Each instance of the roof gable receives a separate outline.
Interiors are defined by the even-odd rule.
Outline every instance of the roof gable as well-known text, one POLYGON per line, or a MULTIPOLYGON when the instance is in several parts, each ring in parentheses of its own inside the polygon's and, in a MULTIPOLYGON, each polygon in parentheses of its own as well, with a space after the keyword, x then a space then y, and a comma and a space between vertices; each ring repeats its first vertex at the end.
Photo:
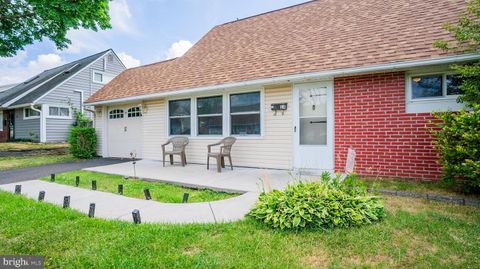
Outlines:
POLYGON ((451 39, 449 33, 442 28, 443 23, 456 21, 465 8, 465 0, 398 0, 394 1, 376 0, 318 0, 220 25, 213 28, 184 55, 172 61, 149 65, 133 69, 123 73, 91 97, 87 102, 92 102, 215 85, 296 74, 375 65, 397 62, 425 59, 449 55, 433 47, 433 41, 440 39, 451 39))

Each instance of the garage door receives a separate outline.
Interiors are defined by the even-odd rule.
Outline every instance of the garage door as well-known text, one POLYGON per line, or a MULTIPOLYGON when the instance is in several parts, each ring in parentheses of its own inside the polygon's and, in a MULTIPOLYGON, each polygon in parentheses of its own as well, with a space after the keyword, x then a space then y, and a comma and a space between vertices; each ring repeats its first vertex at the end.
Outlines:
POLYGON ((137 158, 142 158, 142 115, 141 108, 137 106, 123 106, 121 107, 110 107, 108 114, 108 152, 110 157, 130 158, 130 154, 135 151, 137 158))

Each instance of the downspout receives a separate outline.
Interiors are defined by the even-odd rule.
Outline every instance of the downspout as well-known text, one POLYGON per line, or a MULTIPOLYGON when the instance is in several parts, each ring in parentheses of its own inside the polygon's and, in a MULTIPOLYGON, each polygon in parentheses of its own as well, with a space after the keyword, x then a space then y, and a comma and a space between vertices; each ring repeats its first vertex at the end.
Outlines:
POLYGON ((31 104, 30 107, 33 111, 35 111, 39 112, 40 116, 40 141, 41 143, 45 143, 46 141, 46 119, 44 111, 45 106, 43 105, 41 105, 41 110, 38 109, 34 107, 34 104, 31 104))

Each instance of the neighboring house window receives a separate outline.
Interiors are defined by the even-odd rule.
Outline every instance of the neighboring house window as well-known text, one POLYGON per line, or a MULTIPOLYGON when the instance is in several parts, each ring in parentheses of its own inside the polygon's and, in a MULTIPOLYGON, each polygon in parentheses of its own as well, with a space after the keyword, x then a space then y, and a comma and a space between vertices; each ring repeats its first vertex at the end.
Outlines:
POLYGON ((3 131, 3 127, 4 123, 3 116, 4 111, 0 110, 0 131, 3 131))
POLYGON ((140 107, 133 107, 128 109, 127 114, 128 118, 139 117, 143 116, 142 115, 140 107))
POLYGON ((181 100, 175 100, 169 101, 169 135, 191 135, 191 99, 183 99, 181 100))
POLYGON ((120 109, 114 109, 109 112, 109 118, 112 119, 117 119, 124 118, 124 110, 120 109))
POLYGON ((261 135, 260 110, 260 92, 249 92, 251 93, 230 94, 230 115, 231 135, 261 135))
POLYGON ((24 108, 24 119, 30 119, 39 118, 40 116, 40 112, 37 111, 30 108, 24 108))
POLYGON ((114 76, 110 74, 103 72, 97 71, 93 71, 93 82, 103 84, 105 84, 112 80, 114 76))
POLYGON ((460 86, 462 82, 462 78, 456 74, 431 74, 427 75, 423 75, 411 76, 411 99, 428 98, 432 98, 453 96, 461 94, 460 86))
POLYGON ((49 116, 51 117, 66 118, 70 118, 70 109, 65 107, 61 107, 49 106, 49 116))
POLYGON ((461 85, 463 80, 460 75, 449 72, 435 72, 437 73, 408 74, 407 76, 406 113, 418 113, 453 110, 452 111, 462 109, 463 105, 456 102, 458 96, 462 94, 461 85))
POLYGON ((197 117, 198 135, 223 135, 223 118, 222 114, 223 102, 222 103, 223 96, 214 96, 210 97, 203 97, 197 99, 197 117))

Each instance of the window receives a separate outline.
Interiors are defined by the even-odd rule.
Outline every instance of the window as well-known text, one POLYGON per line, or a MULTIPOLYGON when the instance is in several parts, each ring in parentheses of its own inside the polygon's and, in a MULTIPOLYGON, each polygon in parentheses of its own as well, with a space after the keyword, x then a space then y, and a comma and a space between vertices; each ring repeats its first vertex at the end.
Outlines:
POLYGON ((198 135, 223 135, 223 118, 222 113, 223 107, 222 96, 214 96, 212 97, 206 97, 198 98, 197 101, 198 135))
POLYGON ((70 118, 70 109, 65 107, 59 107, 49 106, 49 116, 52 117, 70 118))
POLYGON ((128 118, 139 117, 143 116, 142 115, 140 107, 133 107, 128 109, 127 114, 128 118))
POLYGON ((169 135, 191 135, 191 99, 183 99, 181 100, 175 100, 169 101, 169 135))
POLYGON ((231 135, 260 135, 261 131, 260 116, 260 92, 253 92, 249 93, 234 94, 230 95, 230 109, 231 135))
POLYGON ((24 108, 24 118, 27 119, 31 119, 40 117, 40 112, 32 109, 30 108, 24 108))
POLYGON ((93 81, 99 83, 104 83, 104 78, 102 73, 98 72, 94 72, 93 75, 93 81))
POLYGON ((417 75, 411 76, 411 99, 432 98, 438 98, 461 94, 461 84, 463 79, 457 74, 431 74, 427 75, 417 75))
POLYGON ((112 119, 119 119, 124 118, 124 111, 121 109, 114 109, 109 112, 109 118, 112 119))

